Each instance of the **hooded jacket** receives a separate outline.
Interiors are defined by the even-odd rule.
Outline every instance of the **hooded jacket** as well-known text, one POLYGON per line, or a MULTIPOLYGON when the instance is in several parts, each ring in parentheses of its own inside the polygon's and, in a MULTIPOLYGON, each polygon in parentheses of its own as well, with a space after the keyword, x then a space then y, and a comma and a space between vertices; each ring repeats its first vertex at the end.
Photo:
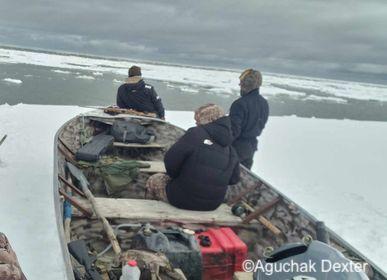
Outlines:
POLYGON ((117 106, 121 108, 133 109, 137 111, 151 113, 156 113, 159 118, 164 118, 164 108, 160 98, 157 94, 153 86, 145 83, 143 79, 139 76, 132 76, 134 77, 129 77, 127 83, 123 84, 118 88, 117 97, 117 106))
POLYGON ((231 145, 232 141, 231 123, 229 117, 222 117, 214 122, 189 129, 167 152, 164 159, 167 174, 172 178, 166 187, 166 191, 169 202, 176 207, 190 210, 209 211, 216 209, 223 201, 227 190, 227 186, 235 184, 239 181, 239 162, 237 154, 231 145))
POLYGON ((268 101, 260 94, 258 89, 255 89, 244 95, 232 103, 229 114, 231 121, 234 140, 233 145, 242 161, 247 158, 252 157, 257 148, 258 141, 256 137, 260 136, 265 126, 268 119, 269 111, 268 101))

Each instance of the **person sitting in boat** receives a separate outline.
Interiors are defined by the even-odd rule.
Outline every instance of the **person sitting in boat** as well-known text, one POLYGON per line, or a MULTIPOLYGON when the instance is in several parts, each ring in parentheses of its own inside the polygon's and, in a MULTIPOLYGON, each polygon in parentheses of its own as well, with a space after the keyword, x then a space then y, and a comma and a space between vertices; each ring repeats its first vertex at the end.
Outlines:
POLYGON ((145 83, 142 77, 141 68, 135 65, 130 67, 128 73, 128 78, 127 82, 123 84, 118 88, 116 102, 118 107, 128 109, 132 109, 141 112, 151 113, 155 113, 159 118, 164 119, 165 117, 165 111, 161 99, 157 94, 153 86, 147 83, 145 83))
POLYGON ((164 159, 167 174, 155 174, 149 178, 146 185, 147 191, 146 198, 161 200, 167 202, 176 207, 184 209, 203 211, 208 211, 215 210, 224 200, 228 185, 236 184, 239 180, 240 172, 238 155, 231 145, 232 139, 231 123, 229 117, 225 116, 223 111, 219 106, 212 104, 208 104, 195 111, 195 118, 197 126, 189 129, 167 152, 164 159))
POLYGON ((260 136, 268 119, 269 111, 268 101, 260 94, 260 87, 262 84, 262 76, 259 71, 251 69, 246 69, 240 76, 240 98, 233 102, 231 106, 229 116, 231 120, 234 139, 233 145, 239 156, 241 164, 250 169, 252 168, 254 154, 257 149, 258 142, 257 137, 260 136))

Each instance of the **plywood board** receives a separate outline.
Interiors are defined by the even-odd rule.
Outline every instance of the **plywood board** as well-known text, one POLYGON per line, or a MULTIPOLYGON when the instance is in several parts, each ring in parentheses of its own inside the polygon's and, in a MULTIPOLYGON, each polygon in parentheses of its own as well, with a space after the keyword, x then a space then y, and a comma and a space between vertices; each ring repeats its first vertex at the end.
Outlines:
POLYGON ((159 144, 155 143, 144 144, 136 143, 129 143, 115 142, 113 143, 114 147, 129 148, 164 148, 167 146, 159 144))
MULTIPOLYGON (((178 209, 167 203, 155 200, 135 199, 96 198, 96 202, 97 206, 100 210, 101 214, 107 218, 120 218, 129 219, 135 221, 148 222, 175 221, 187 223, 209 224, 228 225, 235 225, 241 223, 241 219, 231 213, 231 209, 228 205, 223 204, 217 209, 213 211, 194 211, 178 209)), ((86 207, 90 207, 90 203, 84 199, 77 198, 80 204, 86 207)))
POLYGON ((150 166, 146 168, 140 168, 141 173, 142 172, 151 173, 165 173, 166 171, 165 167, 164 162, 160 161, 138 161, 141 163, 147 164, 150 166))

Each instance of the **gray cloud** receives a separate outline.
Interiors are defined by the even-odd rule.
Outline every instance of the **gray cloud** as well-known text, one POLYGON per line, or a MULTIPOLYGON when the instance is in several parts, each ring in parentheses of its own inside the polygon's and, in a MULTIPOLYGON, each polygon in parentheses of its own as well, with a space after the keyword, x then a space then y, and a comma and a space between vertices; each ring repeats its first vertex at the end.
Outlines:
POLYGON ((369 81, 384 82, 387 57, 385 50, 387 43, 387 2, 376 0, 368 1, 352 0, 340 1, 326 0, 268 1, 233 1, 229 0, 193 1, 152 0, 148 1, 75 1, 23 0, 17 1, 3 0, 0 12, 0 43, 89 53, 103 55, 122 56, 132 58, 238 68, 255 67, 266 71, 321 76, 333 78, 359 79, 369 81))

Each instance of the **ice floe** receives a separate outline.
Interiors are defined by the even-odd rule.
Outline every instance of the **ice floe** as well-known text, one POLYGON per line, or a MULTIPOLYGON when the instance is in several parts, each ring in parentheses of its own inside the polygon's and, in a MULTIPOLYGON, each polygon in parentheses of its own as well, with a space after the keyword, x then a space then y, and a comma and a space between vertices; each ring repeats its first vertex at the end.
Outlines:
POLYGON ((18 84, 22 84, 23 82, 22 80, 18 79, 9 78, 5 78, 1 81, 7 82, 5 83, 18 84))
POLYGON ((78 79, 92 80, 95 80, 95 77, 87 75, 82 75, 75 77, 78 79))
POLYGON ((114 79, 113 78, 113 83, 115 83, 120 84, 124 82, 122 80, 114 79))
POLYGON ((68 74, 72 73, 69 71, 57 69, 52 70, 50 71, 56 73, 61 74, 68 74))
MULTIPOLYGON (((239 90, 238 79, 240 71, 193 67, 181 65, 172 65, 156 63, 132 61, 124 59, 120 60, 108 59, 96 57, 88 57, 76 55, 67 55, 12 49, 0 48, 0 63, 14 63, 29 64, 64 69, 89 71, 92 73, 103 73, 107 72, 122 76, 127 76, 127 70, 131 65, 136 64, 143 68, 143 74, 145 78, 174 83, 179 83, 185 85, 194 85, 205 90, 209 88, 222 94, 234 95, 238 95, 239 90)), ((332 97, 357 99, 360 100, 374 100, 387 102, 387 86, 374 84, 323 79, 268 73, 264 73, 262 92, 263 95, 274 96, 278 94, 285 94, 291 97, 297 98, 311 94, 332 97)))

